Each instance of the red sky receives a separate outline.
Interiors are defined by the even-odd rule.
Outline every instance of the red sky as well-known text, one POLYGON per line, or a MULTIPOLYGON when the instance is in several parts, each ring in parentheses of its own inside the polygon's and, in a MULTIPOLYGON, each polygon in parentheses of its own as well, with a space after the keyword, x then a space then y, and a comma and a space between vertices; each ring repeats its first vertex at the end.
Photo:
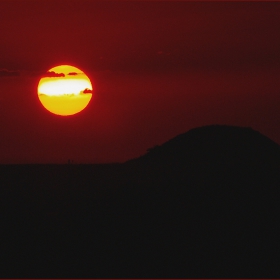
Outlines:
POLYGON ((252 127, 280 144, 280 2, 221 2, 130 1, 50 0, 0 0, 0 163, 66 163, 69 158, 77 163, 122 162, 144 154, 147 148, 160 144, 194 127, 212 124, 224 124, 252 127), (89 106, 81 113, 68 117, 62 117, 51 114, 43 108, 37 96, 37 87, 41 74, 51 68, 61 64, 69 64, 82 69, 92 80, 94 87, 94 96, 89 106))

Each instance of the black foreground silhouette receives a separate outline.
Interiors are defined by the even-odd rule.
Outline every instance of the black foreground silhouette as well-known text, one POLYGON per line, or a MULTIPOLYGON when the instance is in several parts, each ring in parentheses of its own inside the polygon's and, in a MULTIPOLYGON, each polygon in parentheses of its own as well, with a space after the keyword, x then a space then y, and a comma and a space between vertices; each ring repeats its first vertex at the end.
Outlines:
POLYGON ((280 278, 280 272, 280 204, 280 146, 266 137, 250 128, 214 125, 193 129, 159 146, 149 149, 146 155, 122 164, 69 165, 0 165, 1 214, 1 253, 2 257, 0 273, 1 278, 220 278, 280 278))

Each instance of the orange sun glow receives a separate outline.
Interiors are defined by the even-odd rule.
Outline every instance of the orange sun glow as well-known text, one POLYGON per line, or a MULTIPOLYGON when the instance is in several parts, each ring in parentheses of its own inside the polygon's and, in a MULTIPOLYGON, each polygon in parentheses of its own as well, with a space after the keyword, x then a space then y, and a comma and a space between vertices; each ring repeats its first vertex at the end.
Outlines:
POLYGON ((92 85, 90 79, 86 76, 84 72, 77 68, 69 65, 61 65, 51 68, 40 80, 38 86, 38 96, 40 101, 45 108, 52 113, 58 115, 64 116, 73 115, 81 111, 86 108, 92 97, 92 85))

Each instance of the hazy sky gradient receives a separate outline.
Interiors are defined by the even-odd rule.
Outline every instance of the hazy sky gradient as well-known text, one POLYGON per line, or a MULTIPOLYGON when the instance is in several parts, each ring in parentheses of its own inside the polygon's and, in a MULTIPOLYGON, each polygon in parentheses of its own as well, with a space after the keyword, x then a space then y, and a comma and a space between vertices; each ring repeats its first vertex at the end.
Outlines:
POLYGON ((280 27, 280 2, 187 2, 111 1, 23 0, 1 0, 0 5, 0 123, 1 130, 0 147, 0 163, 22 163, 53 162, 66 163, 68 159, 89 163, 124 161, 144 154, 146 150, 194 127, 210 124, 226 124, 252 127, 280 144, 280 27), (82 69, 92 80, 94 90, 93 99, 85 111, 74 116, 62 117, 51 114, 43 108, 37 96, 37 87, 41 74, 59 64, 69 64, 82 69))

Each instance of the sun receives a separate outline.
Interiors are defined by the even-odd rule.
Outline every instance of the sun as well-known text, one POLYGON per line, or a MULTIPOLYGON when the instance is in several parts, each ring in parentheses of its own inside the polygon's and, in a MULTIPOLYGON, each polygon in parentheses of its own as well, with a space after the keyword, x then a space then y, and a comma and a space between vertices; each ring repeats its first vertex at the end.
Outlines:
POLYGON ((61 65, 52 68, 46 72, 40 80, 38 86, 38 96, 40 101, 44 107, 46 109, 50 112, 57 115, 66 116, 73 115, 78 113, 85 109, 89 103, 92 97, 93 88, 90 80, 83 71, 74 66, 66 65, 61 65))

